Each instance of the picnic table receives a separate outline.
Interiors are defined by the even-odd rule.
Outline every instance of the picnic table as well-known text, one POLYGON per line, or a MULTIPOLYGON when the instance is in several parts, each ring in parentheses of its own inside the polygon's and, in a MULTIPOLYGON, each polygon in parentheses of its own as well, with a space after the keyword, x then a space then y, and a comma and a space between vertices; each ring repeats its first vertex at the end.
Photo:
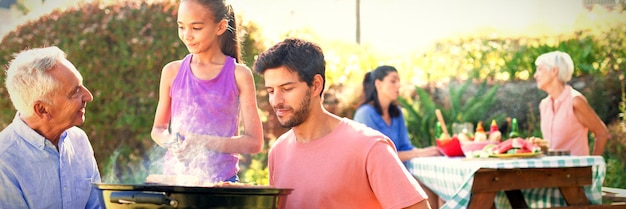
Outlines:
POLYGON ((421 157, 410 160, 407 166, 409 172, 446 202, 441 208, 480 208, 551 208, 555 207, 570 208, 617 208, 621 206, 602 205, 602 185, 605 175, 605 160, 600 156, 542 156, 531 158, 483 158, 445 157, 421 157))

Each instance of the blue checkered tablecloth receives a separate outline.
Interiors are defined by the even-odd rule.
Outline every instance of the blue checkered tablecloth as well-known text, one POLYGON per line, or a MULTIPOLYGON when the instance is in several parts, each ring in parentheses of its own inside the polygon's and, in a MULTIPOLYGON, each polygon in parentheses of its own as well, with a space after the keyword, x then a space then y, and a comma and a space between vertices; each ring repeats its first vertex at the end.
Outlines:
MULTIPOLYGON (((409 172, 446 202, 442 207, 452 209, 467 208, 469 203, 474 174, 480 168, 508 169, 515 168, 548 168, 571 167, 579 167, 592 166, 592 174, 593 176, 592 185, 585 186, 584 190, 589 200, 594 204, 602 204, 602 196, 601 189, 605 174, 605 160, 600 156, 545 156, 536 158, 517 158, 513 159, 505 158, 501 158, 469 159, 461 157, 452 158, 444 157, 426 157, 414 158, 410 160, 407 166, 409 172)), ((542 208, 560 206, 565 206, 565 202, 561 196, 558 188, 541 188, 537 189, 524 189, 522 192, 530 208, 542 208)), ((495 199, 497 208, 511 208, 503 192, 499 192, 495 199)))

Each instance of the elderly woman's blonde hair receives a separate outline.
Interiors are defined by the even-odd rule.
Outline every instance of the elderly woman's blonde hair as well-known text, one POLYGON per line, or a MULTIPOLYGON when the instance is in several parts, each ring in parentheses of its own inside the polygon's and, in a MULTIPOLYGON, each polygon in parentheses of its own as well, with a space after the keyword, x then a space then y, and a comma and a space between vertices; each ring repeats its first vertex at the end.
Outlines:
POLYGON ((52 98, 54 91, 59 85, 58 81, 51 76, 48 71, 54 68, 58 61, 62 61, 67 55, 57 47, 53 47, 39 48, 25 50, 16 55, 14 59, 11 61, 7 70, 6 87, 12 102, 17 111, 24 117, 28 117, 34 115, 33 106, 36 101, 41 101, 52 105, 52 98))
POLYGON ((548 66, 550 71, 555 67, 557 68, 558 72, 558 78, 561 82, 565 83, 571 80, 574 68, 573 61, 569 54, 561 51, 554 51, 546 53, 539 56, 535 61, 535 65, 538 66, 543 65, 548 66))

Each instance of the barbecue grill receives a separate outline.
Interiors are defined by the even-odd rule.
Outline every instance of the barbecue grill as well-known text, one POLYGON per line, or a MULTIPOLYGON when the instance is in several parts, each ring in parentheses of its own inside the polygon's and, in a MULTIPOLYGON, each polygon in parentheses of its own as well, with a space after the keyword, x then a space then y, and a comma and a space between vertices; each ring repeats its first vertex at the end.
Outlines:
POLYGON ((150 184, 116 184, 94 183, 100 192, 100 199, 102 207, 106 209, 131 208, 152 209, 168 209, 172 208, 197 209, 283 209, 286 198, 291 193, 292 189, 284 189, 267 186, 246 186, 234 185, 205 187, 197 186, 182 186, 150 184))

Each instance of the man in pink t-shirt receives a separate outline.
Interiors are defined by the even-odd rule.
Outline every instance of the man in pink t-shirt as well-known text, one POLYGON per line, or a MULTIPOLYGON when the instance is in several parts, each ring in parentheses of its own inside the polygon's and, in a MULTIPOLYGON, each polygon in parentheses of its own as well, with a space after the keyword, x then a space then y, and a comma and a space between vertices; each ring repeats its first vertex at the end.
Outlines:
POLYGON ((274 109, 281 126, 292 128, 274 143, 269 154, 270 185, 278 187, 295 189, 286 198, 286 209, 351 208, 367 209, 372 208, 396 209, 403 208, 430 208, 426 200, 427 197, 420 186, 404 167, 398 158, 393 144, 390 139, 379 132, 351 120, 334 115, 325 110, 322 105, 322 97, 325 81, 325 65, 324 56, 320 47, 313 43, 298 39, 288 38, 259 55, 254 68, 256 72, 264 75, 266 89, 269 95, 269 100, 274 109))

